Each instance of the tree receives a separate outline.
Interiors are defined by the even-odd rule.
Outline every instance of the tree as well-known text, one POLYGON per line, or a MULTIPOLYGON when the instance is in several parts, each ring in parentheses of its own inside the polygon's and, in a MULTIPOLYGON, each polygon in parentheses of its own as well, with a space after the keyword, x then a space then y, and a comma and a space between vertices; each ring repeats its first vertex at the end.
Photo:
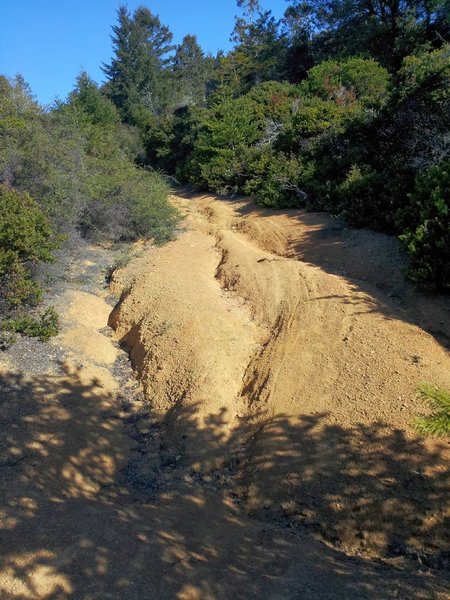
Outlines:
POLYGON ((279 31, 279 23, 272 15, 271 11, 263 11, 258 0, 237 0, 238 7, 244 10, 243 15, 236 18, 234 29, 230 39, 235 43, 235 47, 228 57, 232 71, 238 74, 241 92, 247 91, 252 86, 268 80, 277 80, 280 75, 280 67, 284 51, 284 47, 279 31))
POLYGON ((312 42, 314 29, 309 18, 310 13, 308 5, 305 3, 301 6, 290 6, 285 12, 282 22, 283 31, 286 42, 286 52, 284 68, 284 74, 290 82, 297 83, 301 81, 306 77, 308 70, 314 66, 314 62, 313 46, 312 42))
POLYGON ((81 111, 92 124, 106 126, 114 126, 118 124, 120 120, 118 110, 112 102, 102 94, 98 86, 89 76, 84 70, 77 78, 75 88, 69 96, 69 101, 73 107, 81 111))
POLYGON ((212 62, 211 58, 205 56, 201 48, 198 43, 195 35, 186 35, 183 39, 181 44, 177 46, 172 62, 172 70, 177 90, 177 103, 178 107, 192 105, 190 104, 202 105, 206 102, 207 85, 212 73, 212 62))
POLYGON ((161 114, 167 106, 169 93, 167 82, 167 72, 166 68, 169 63, 168 55, 173 48, 171 44, 172 34, 166 26, 162 25, 158 17, 152 14, 148 8, 139 6, 131 16, 125 6, 121 6, 118 10, 118 25, 112 27, 114 33, 112 37, 115 56, 109 65, 104 64, 103 69, 108 81, 105 87, 106 93, 118 108, 125 122, 134 124, 142 118, 142 112, 157 115, 161 114))
POLYGON ((291 24, 296 22, 296 30, 303 29, 313 38, 316 56, 323 58, 353 55, 371 56, 386 66, 398 71, 404 57, 416 51, 421 46, 428 43, 438 47, 449 37, 449 26, 445 16, 448 6, 448 0, 295 0, 290 2, 286 15, 291 24))

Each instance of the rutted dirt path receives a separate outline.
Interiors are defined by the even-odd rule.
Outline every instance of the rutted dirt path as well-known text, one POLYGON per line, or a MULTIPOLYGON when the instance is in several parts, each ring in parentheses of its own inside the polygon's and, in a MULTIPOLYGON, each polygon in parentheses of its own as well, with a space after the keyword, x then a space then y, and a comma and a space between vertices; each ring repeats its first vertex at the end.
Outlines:
MULTIPOLYGON (((166 438, 176 449, 180 466, 204 474, 214 466, 226 469, 233 494, 249 513, 268 520, 304 524, 348 552, 379 556, 414 553, 436 564, 448 564, 449 443, 420 439, 410 426, 414 415, 422 410, 414 391, 422 380, 450 388, 450 357, 445 345, 449 338, 450 318, 448 298, 426 298, 404 283, 401 270, 403 259, 394 239, 374 233, 347 229, 323 215, 258 209, 248 200, 226 201, 210 196, 191 198, 174 197, 174 202, 187 214, 186 231, 178 240, 128 268, 122 277, 135 277, 110 319, 121 340, 129 347, 145 389, 165 427, 166 438)), ((124 285, 118 273, 116 286, 124 285)))
POLYGON ((107 251, 91 250, 83 272, 94 271, 91 285, 71 285, 58 299, 63 331, 50 347, 36 342, 30 353, 20 346, 0 360, 0 599, 41 600, 290 598, 327 599, 446 598, 447 585, 445 548, 448 474, 448 444, 418 440, 408 426, 416 410, 413 389, 421 379, 450 386, 449 357, 442 344, 412 322, 418 319, 442 341, 448 333, 446 303, 422 299, 407 311, 411 291, 403 289, 400 278, 385 278, 386 258, 396 263, 391 252, 372 257, 373 272, 367 284, 344 275, 355 239, 342 233, 309 221, 311 214, 261 212, 247 202, 225 202, 213 198, 173 199, 187 214, 185 234, 162 248, 145 250, 114 278, 113 287, 123 298, 108 320, 129 350, 146 397, 132 378, 126 356, 105 327, 110 309, 100 265, 111 260, 107 251), (322 265, 320 240, 304 239, 316 231, 330 247, 334 236, 341 245, 322 265), (373 287, 384 278, 395 283, 388 295, 373 287))

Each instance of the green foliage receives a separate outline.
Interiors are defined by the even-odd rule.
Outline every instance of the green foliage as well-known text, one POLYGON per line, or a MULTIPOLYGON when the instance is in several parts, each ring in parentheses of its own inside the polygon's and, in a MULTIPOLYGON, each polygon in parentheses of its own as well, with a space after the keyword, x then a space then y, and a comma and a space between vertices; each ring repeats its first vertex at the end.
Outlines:
POLYGON ((405 0, 401 2, 386 2, 382 0, 369 1, 363 0, 291 0, 286 14, 285 21, 290 33, 289 45, 293 45, 301 33, 310 53, 319 61, 338 56, 356 56, 371 57, 392 70, 396 70, 400 67, 403 57, 416 53, 429 44, 436 45, 449 37, 448 16, 448 0, 425 2, 421 0, 405 0))
POLYGON ((52 237, 52 228, 48 218, 33 199, 26 193, 20 193, 2 185, 0 191, 0 296, 14 305, 25 303, 35 304, 40 300, 41 292, 36 283, 31 280, 30 267, 40 261, 48 262, 53 260, 52 252, 58 245, 52 237))
POLYGON ((161 175, 155 172, 144 171, 138 172, 135 180, 131 208, 131 223, 134 236, 143 237, 151 237, 158 245, 172 239, 173 239, 174 228, 180 217, 178 212, 168 203, 167 198, 170 191, 169 185, 161 175))
POLYGON ((176 213, 166 202, 168 187, 158 174, 140 169, 132 162, 139 149, 135 133, 130 127, 119 124, 117 110, 86 74, 81 74, 74 89, 66 103, 58 103, 49 115, 41 112, 22 83, 3 81, 0 87, 0 102, 5 114, 10 116, 9 125, 0 130, 0 178, 19 190, 28 190, 48 215, 55 230, 60 233, 69 233, 75 229, 93 238, 128 239, 143 235, 154 235, 159 239, 170 237, 169 232, 176 220, 176 213), (141 217, 147 224, 139 223, 141 217))
POLYGON ((255 152, 251 165, 251 171, 252 175, 245 185, 244 189, 245 193, 251 195, 259 204, 280 208, 305 206, 307 199, 307 194, 298 186, 301 179, 301 166, 296 156, 287 156, 281 153, 275 153, 268 147, 255 152))
POLYGON ((418 176, 414 190, 409 196, 408 208, 403 211, 408 213, 407 220, 418 226, 407 230, 400 237, 411 257, 410 278, 421 284, 448 291, 450 290, 450 162, 446 161, 440 165, 434 166, 422 176, 418 176))
POLYGON ((113 103, 101 93, 96 83, 91 79, 87 73, 83 71, 77 78, 75 88, 69 96, 69 101, 73 110, 79 113, 80 117, 86 119, 86 122, 96 125, 100 125, 106 127, 113 127, 119 124, 120 120, 119 112, 113 103))
POLYGON ((367 165, 352 165, 343 181, 336 190, 337 198, 336 204, 337 211, 355 225, 364 226, 368 226, 373 225, 371 210, 366 207, 367 199, 373 197, 379 192, 382 185, 381 177, 367 165))
POLYGON ((22 333, 23 334, 32 337, 36 337, 44 342, 57 335, 59 330, 58 321, 58 315, 53 307, 48 307, 37 319, 30 316, 20 316, 12 320, 5 320, 0 323, 0 329, 4 332, 22 333))
POLYGON ((69 127, 62 123, 58 113, 45 114, 33 99, 28 88, 19 77, 11 81, 3 79, 0 88, 0 105, 2 113, 0 121, 0 181, 22 192, 29 192, 51 219, 54 229, 58 232, 68 232, 76 220, 80 207, 86 199, 83 193, 82 178, 84 149, 80 129, 75 122, 69 127))
MULTIPOLYGON (((430 288, 448 290, 450 278, 448 268, 449 261, 448 174, 448 133, 450 125, 449 114, 449 54, 446 48, 407 59, 399 75, 398 85, 390 96, 385 98, 380 87, 378 109, 374 96, 370 97, 369 107, 362 106, 357 99, 354 104, 332 107, 314 78, 316 92, 323 96, 319 99, 313 96, 294 116, 291 125, 282 136, 283 150, 293 148, 308 159, 313 175, 306 183, 306 190, 314 205, 345 217, 352 225, 376 228, 399 234, 412 259, 409 275, 414 281, 430 288)), ((309 78, 302 85, 303 90, 309 86, 309 78)), ((322 73, 317 67, 311 71, 322 73)))
MULTIPOLYGON (((0 186, 0 213, 2 217, 0 224, 0 246, 4 259, 1 264, 12 262, 25 262, 48 261, 52 260, 51 251, 55 248, 55 244, 51 241, 52 230, 49 220, 33 199, 26 193, 21 194, 5 186, 0 186)), ((1 274, 4 268, 0 267, 1 274)))
POLYGON ((264 113, 262 106, 246 96, 235 99, 230 97, 218 98, 212 107, 205 113, 195 141, 195 146, 187 165, 192 183, 202 187, 206 187, 221 193, 235 192, 242 191, 246 176, 247 168, 248 147, 256 144, 262 137, 265 125, 264 113))
POLYGON ((178 219, 178 212, 167 203, 169 187, 162 176, 157 173, 138 168, 128 162, 124 162, 120 156, 112 156, 108 161, 93 159, 93 173, 88 183, 91 194, 91 200, 80 216, 79 228, 83 235, 95 240, 107 239, 117 241, 128 241, 141 237, 153 237, 158 243, 171 238, 173 229, 178 219))
POLYGON ((265 119, 281 124, 288 124, 300 101, 301 92, 299 87, 286 83, 281 83, 274 81, 268 81, 253 87, 246 95, 247 98, 261 105, 265 119))
POLYGON ((253 86, 265 81, 276 80, 284 61, 285 53, 283 39, 279 31, 279 23, 272 15, 270 10, 266 11, 262 9, 258 1, 248 0, 237 0, 238 7, 244 9, 242 16, 236 17, 235 26, 230 39, 236 44, 234 48, 222 63, 225 78, 234 90, 239 93, 243 93, 247 91, 253 86))
POLYGON ((418 93, 422 96, 426 94, 429 100, 440 103, 450 99, 450 45, 448 44, 437 50, 430 52, 422 52, 418 54, 406 57, 399 73, 399 95, 402 100, 418 93))
POLYGON ((390 79, 388 72, 373 59, 351 58, 342 61, 326 60, 309 70, 306 80, 301 84, 300 89, 306 96, 317 97, 323 100, 329 100, 340 106, 345 106, 357 102, 365 106, 372 106, 376 107, 382 105, 387 98, 390 79))
POLYGON ((113 27, 113 39, 114 57, 109 65, 104 65, 103 70, 107 78, 106 93, 119 110, 125 122, 131 124, 144 124, 147 117, 163 114, 170 101, 170 86, 168 82, 168 74, 165 68, 169 62, 168 53, 173 49, 171 45, 172 35, 168 28, 162 24, 157 16, 144 6, 139 6, 131 16, 125 5, 118 8, 118 24, 113 27))
POLYGON ((323 100, 319 98, 307 98, 300 103, 297 110, 293 115, 291 120, 286 126, 278 141, 281 148, 286 151, 290 150, 294 150, 301 153, 305 150, 317 145, 325 135, 329 138, 331 134, 335 134, 344 130, 344 126, 346 122, 354 112, 353 107, 347 109, 329 100, 323 100))
POLYGON ((9 309, 26 304, 34 306, 40 303, 42 299, 42 291, 39 285, 32 278, 29 270, 19 263, 7 261, 8 267, 4 275, 0 276, 0 300, 6 303, 6 308, 9 309))
POLYGON ((206 104, 207 86, 212 74, 213 62, 210 57, 205 56, 194 35, 186 35, 183 39, 181 44, 177 47, 172 60, 172 72, 175 91, 175 103, 178 107, 194 105, 202 106, 206 104))
POLYGON ((450 393, 447 391, 426 383, 419 385, 418 392, 419 397, 427 403, 432 411, 432 415, 423 415, 415 419, 414 425, 418 431, 424 435, 439 436, 450 437, 450 393))

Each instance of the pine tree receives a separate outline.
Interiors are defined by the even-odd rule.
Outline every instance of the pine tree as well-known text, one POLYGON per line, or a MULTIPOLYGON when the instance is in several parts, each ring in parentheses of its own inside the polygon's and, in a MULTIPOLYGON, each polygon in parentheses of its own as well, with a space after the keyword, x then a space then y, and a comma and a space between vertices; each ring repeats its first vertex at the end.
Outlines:
POLYGON ((139 118, 139 114, 143 111, 153 115, 158 115, 163 112, 168 102, 167 67, 169 60, 168 55, 173 48, 171 44, 172 34, 166 26, 162 25, 158 17, 152 14, 148 8, 142 6, 137 8, 131 16, 125 6, 121 6, 118 10, 118 25, 113 26, 113 45, 115 56, 109 65, 104 64, 103 69, 108 81, 105 87, 106 93, 119 109, 124 120, 129 123, 135 123, 139 118))
POLYGON ((195 35, 186 35, 183 39, 181 44, 177 46, 175 54, 173 58, 173 65, 172 69, 177 90, 177 101, 178 107, 192 105, 190 104, 203 105, 206 99, 207 85, 212 73, 212 61, 210 57, 206 57, 198 43, 195 35))
POLYGON ((404 57, 415 52, 426 43, 438 47, 444 42, 449 40, 450 30, 448 15, 448 0, 291 0, 284 18, 292 24, 295 20, 297 31, 306 31, 313 40, 316 53, 319 59, 341 56, 358 55, 371 56, 386 66, 398 71, 404 57))
POLYGON ((270 80, 277 80, 280 75, 280 67, 284 50, 284 45, 279 32, 279 23, 272 15, 271 11, 264 11, 257 0, 237 0, 238 7, 243 9, 243 15, 236 18, 234 30, 230 39, 235 43, 235 47, 228 58, 231 63, 231 70, 238 74, 241 83, 242 91, 246 91, 252 86, 270 80))
POLYGON ((120 120, 117 108, 111 101, 103 95, 98 86, 89 76, 84 70, 77 78, 75 89, 69 94, 69 101, 73 107, 82 113, 93 125, 102 125, 106 127, 116 125, 120 120))

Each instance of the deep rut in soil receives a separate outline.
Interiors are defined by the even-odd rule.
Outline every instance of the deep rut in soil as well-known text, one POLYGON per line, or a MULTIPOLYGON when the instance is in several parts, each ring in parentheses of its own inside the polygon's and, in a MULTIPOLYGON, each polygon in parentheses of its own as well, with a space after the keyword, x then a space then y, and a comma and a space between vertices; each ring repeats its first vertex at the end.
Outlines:
MULTIPOLYGON (((154 255, 116 277, 116 286, 120 289, 122 276, 136 279, 111 320, 119 336, 131 349, 131 356, 171 445, 175 445, 187 472, 209 473, 212 468, 226 472, 232 492, 248 513, 269 520, 307 527, 348 551, 376 556, 413 553, 438 566, 447 561, 448 473, 449 444, 419 439, 410 426, 412 418, 421 408, 415 400, 415 388, 421 380, 450 387, 450 358, 445 348, 414 321, 422 319, 424 328, 432 319, 425 309, 431 302, 400 282, 400 254, 394 252, 390 238, 362 232, 360 240, 320 214, 312 225, 311 216, 299 211, 277 212, 258 209, 247 201, 224 201, 213 197, 177 198, 173 201, 187 213, 186 232, 154 255), (339 255, 348 270, 348 238, 351 244, 357 278, 340 274, 339 255), (392 288, 379 289, 383 282, 382 262, 393 267, 392 288), (308 250, 308 236, 314 234, 325 246, 321 257, 318 241, 308 250)), ((435 298, 433 327, 446 337, 449 326, 448 301, 435 298)))
POLYGON ((384 280, 382 265, 394 265, 395 253, 379 254, 386 245, 364 233, 364 244, 321 216, 263 211, 246 201, 230 202, 201 197, 173 199, 187 214, 186 231, 165 247, 146 249, 115 276, 111 286, 123 297, 108 319, 127 348, 147 399, 133 378, 127 358, 104 326, 109 310, 101 263, 110 264, 108 252, 91 248, 82 260, 73 260, 74 280, 58 299, 64 330, 52 345, 21 346, 0 363, 0 600, 142 600, 146 599, 213 600, 231 599, 382 600, 389 598, 443 600, 448 597, 444 528, 448 505, 448 446, 418 439, 408 425, 415 408, 413 390, 419 378, 448 385, 448 357, 444 348, 412 320, 422 318, 423 327, 444 333, 449 311, 445 303, 415 297, 412 311, 406 310, 411 295, 393 275, 395 298, 402 298, 403 308, 372 284, 384 280), (369 284, 361 281, 364 269, 355 257, 361 248, 369 284), (357 280, 339 272, 355 263, 357 280), (93 270, 93 282, 85 282, 85 271, 93 270))

